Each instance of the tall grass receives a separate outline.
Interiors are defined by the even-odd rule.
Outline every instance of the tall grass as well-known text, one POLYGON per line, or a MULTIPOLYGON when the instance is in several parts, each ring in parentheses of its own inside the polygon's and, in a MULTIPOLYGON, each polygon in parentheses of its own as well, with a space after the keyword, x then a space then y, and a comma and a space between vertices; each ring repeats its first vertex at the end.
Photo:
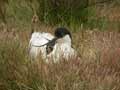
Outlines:
POLYGON ((39 2, 39 6, 40 4, 38 11, 39 14, 37 15, 41 18, 39 19, 43 21, 46 23, 53 24, 57 24, 61 23, 69 25, 72 21, 79 23, 82 23, 87 21, 87 14, 88 14, 86 10, 83 8, 86 7, 88 5, 88 1, 86 0, 82 1, 84 0, 81 1, 77 0, 76 1, 72 0, 68 1, 69 0, 64 1, 66 0, 59 0, 55 1, 49 0, 44 0, 40 1, 38 0, 39 2))
POLYGON ((2 35, 2 32, 0 33, 2 37, 0 39, 0 90, 119 90, 120 88, 119 84, 120 82, 120 61, 119 63, 120 57, 120 44, 119 33, 113 32, 99 32, 83 31, 85 32, 74 33, 73 36, 74 41, 73 43, 73 47, 77 49, 78 53, 79 53, 80 59, 72 59, 68 61, 64 61, 59 63, 53 64, 47 64, 43 62, 41 58, 35 61, 30 61, 27 52, 27 42, 28 42, 25 37, 25 33, 17 32, 15 33, 18 35, 18 39, 14 38, 14 36, 10 37, 10 33, 2 35))
MULTIPOLYGON (((39 18, 41 23, 44 24, 56 26, 66 26, 76 30, 76 28, 80 28, 82 27, 94 29, 92 28, 98 28, 104 30, 106 30, 107 25, 108 27, 109 21, 108 17, 109 16, 105 15, 109 11, 114 7, 109 7, 112 6, 119 4, 117 2, 119 1, 112 1, 112 3, 104 3, 102 4, 103 8, 98 10, 97 8, 102 7, 98 4, 99 5, 94 5, 94 4, 90 6, 89 4, 94 3, 94 1, 85 0, 75 0, 77 1, 71 0, 34 0, 4 0, 8 2, 0 2, 1 5, 0 10, 1 10, 0 15, 0 20, 1 22, 5 22, 8 24, 16 25, 16 26, 20 27, 26 26, 31 24, 32 17, 33 17, 36 13, 39 18), (101 17, 99 13, 106 8, 107 7, 108 7, 104 13, 103 12, 101 17), (1 13, 4 12, 3 14, 1 13)), ((95 0, 96 3, 96 1, 99 2, 97 0, 95 0)), ((118 5, 117 7, 119 7, 118 5)))

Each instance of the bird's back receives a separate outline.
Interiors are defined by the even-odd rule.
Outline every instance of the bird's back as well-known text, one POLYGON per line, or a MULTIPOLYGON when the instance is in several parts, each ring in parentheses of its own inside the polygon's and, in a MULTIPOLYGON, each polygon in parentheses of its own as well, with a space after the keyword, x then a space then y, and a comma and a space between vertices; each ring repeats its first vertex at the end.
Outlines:
POLYGON ((41 52, 41 56, 44 58, 46 58, 46 44, 55 37, 49 33, 41 32, 34 32, 31 37, 29 44, 29 52, 31 57, 34 58, 36 58, 41 52))

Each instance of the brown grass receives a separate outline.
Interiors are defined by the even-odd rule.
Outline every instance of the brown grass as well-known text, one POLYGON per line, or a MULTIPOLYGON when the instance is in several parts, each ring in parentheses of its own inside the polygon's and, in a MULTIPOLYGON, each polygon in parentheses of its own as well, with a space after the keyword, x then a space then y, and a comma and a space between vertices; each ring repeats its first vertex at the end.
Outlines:
MULTIPOLYGON (((27 52, 27 48, 29 39, 29 35, 30 31, 26 30, 27 31, 19 31, 15 32, 16 38, 15 37, 12 33, 12 31, 6 32, 1 31, 0 34, 0 86, 0 90, 120 90, 120 84, 119 86, 120 80, 120 33, 116 32, 108 32, 92 31, 86 30, 88 31, 82 31, 74 33, 72 33, 73 37, 73 47, 77 50, 78 54, 80 57, 80 59, 72 59, 68 61, 63 61, 59 63, 55 64, 48 64, 44 63, 42 59, 40 57, 39 60, 34 61, 30 61, 27 52)), ((44 30, 50 30, 47 32, 53 32, 53 27, 48 28, 50 27, 44 28, 46 27, 42 27, 40 28, 44 31, 42 28, 46 29, 44 30)))

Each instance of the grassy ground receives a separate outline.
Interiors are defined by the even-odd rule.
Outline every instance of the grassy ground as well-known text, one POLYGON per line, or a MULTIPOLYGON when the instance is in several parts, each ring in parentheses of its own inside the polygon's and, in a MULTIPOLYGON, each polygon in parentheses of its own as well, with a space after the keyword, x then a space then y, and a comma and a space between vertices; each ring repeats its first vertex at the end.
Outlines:
MULTIPOLYGON (((27 28, 23 31, 16 28, 8 28, 11 29, 6 31, 1 29, 4 29, 2 28, 1 27, 0 34, 0 90, 120 90, 120 38, 120 34, 119 32, 115 32, 105 31, 104 32, 93 30, 95 31, 86 30, 72 33, 73 37, 73 46, 77 51, 80 58, 81 59, 72 59, 68 61, 64 61, 56 64, 51 64, 49 65, 43 62, 42 58, 38 58, 40 59, 32 62, 29 60, 27 48, 29 39, 30 37, 30 32, 29 28, 27 28)), ((40 31, 44 31, 53 32, 53 31, 55 27, 51 27, 47 26, 49 27, 39 27, 40 31)))

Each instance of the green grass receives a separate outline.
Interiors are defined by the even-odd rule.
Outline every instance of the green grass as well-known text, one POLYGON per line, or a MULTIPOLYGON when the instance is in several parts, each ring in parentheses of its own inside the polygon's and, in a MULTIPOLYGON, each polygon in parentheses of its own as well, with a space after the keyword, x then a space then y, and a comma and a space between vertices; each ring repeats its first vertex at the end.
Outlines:
MULTIPOLYGON (((3 7, 0 7, 0 22, 4 22, 5 21, 8 25, 10 24, 14 26, 15 25, 18 27, 25 27, 31 24, 32 17, 33 17, 36 13, 39 18, 40 22, 48 25, 57 26, 55 25, 65 26, 69 27, 77 31, 77 28, 81 28, 81 26, 85 28, 90 28, 91 30, 95 28, 97 28, 100 30, 106 30, 107 27, 109 23, 107 19, 108 16, 106 15, 104 16, 105 13, 102 14, 103 16, 98 15, 98 12, 102 12, 103 9, 97 10, 100 6, 95 6, 87 7, 87 6, 89 2, 88 0, 76 0, 76 2, 73 0, 65 0, 67 1, 61 0, 57 0, 55 5, 55 1, 51 0, 21 0, 23 1, 17 0, 8 0, 8 2, 0 2, 1 6, 3 5, 3 7), (4 12, 3 14, 1 13, 4 12), (86 7, 88 8, 85 8, 86 7), (101 18, 98 18, 99 17, 101 18)), ((110 11, 109 7, 106 11, 106 12, 110 12, 110 11)), ((110 6, 108 3, 108 7, 110 6)), ((106 3, 105 5, 107 5, 106 3)), ((104 8, 106 8, 105 6, 104 8)))

